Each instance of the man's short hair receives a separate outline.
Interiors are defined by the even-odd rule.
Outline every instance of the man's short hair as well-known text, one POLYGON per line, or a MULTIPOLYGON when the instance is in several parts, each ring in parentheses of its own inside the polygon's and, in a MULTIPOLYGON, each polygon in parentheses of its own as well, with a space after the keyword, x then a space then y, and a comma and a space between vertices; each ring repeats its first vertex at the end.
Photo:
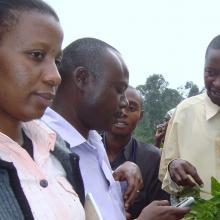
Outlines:
POLYGON ((99 62, 102 58, 104 53, 108 49, 110 49, 118 53, 120 53, 114 48, 108 44, 103 41, 93 38, 83 38, 77 40, 73 42, 69 45, 63 50, 63 56, 61 64, 59 67, 59 71, 62 79, 68 78, 68 75, 76 68, 80 66, 81 66, 88 69, 95 77, 98 77, 100 73, 104 71, 105 67, 103 66, 103 62, 99 62))
POLYGON ((217 36, 213 39, 212 40, 209 44, 206 51, 205 57, 206 57, 209 49, 220 49, 220 35, 217 36))

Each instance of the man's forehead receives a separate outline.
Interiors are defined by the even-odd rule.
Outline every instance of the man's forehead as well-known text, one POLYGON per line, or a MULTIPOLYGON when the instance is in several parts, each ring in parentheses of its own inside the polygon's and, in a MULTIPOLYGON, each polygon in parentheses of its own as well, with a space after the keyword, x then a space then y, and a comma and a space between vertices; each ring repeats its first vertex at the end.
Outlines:
POLYGON ((136 89, 131 87, 128 87, 125 93, 126 96, 129 102, 132 101, 130 102, 135 102, 139 104, 140 106, 141 102, 141 98, 140 95, 136 89))
POLYGON ((103 65, 105 74, 103 74, 103 77, 106 77, 111 83, 116 84, 119 86, 123 86, 126 88, 128 84, 129 78, 129 74, 126 66, 123 60, 118 52, 111 49, 108 49, 106 53, 104 54, 103 55, 103 65))
POLYGON ((106 52, 107 50, 107 53, 106 54, 108 58, 111 58, 112 60, 113 61, 119 65, 122 70, 124 70, 126 66, 126 68, 127 68, 123 59, 120 53, 110 48, 107 48, 106 52))

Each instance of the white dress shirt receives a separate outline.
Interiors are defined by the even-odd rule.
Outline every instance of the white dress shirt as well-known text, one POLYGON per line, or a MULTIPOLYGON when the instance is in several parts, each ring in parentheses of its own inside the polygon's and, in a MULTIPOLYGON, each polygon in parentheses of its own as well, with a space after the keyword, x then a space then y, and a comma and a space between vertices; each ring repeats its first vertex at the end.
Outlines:
POLYGON ((125 220, 125 215, 123 202, 121 190, 119 182, 115 181, 112 175, 112 171, 107 156, 104 146, 101 140, 101 137, 96 131, 92 130, 89 133, 88 141, 69 123, 62 117, 54 111, 52 109, 48 108, 42 118, 43 121, 47 124, 54 130, 66 141, 70 144, 71 151, 78 154, 80 157, 80 168, 85 188, 85 193, 92 193, 92 194, 104 220, 125 220))

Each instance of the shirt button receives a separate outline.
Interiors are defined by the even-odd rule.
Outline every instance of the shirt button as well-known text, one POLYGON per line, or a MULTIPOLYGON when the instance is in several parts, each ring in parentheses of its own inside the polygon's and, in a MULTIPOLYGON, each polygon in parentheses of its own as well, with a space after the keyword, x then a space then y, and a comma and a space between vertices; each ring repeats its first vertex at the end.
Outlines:
POLYGON ((42 179, 41 181, 40 179, 40 186, 44 188, 46 188, 48 185, 48 181, 46 179, 42 179))

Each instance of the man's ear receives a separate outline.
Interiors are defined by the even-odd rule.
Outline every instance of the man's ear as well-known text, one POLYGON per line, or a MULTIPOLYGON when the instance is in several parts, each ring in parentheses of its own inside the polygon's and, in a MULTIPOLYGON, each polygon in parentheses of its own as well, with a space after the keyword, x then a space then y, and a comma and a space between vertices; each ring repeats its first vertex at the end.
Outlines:
POLYGON ((145 110, 141 110, 139 121, 141 121, 143 117, 144 111, 145 110))
POLYGON ((88 70, 84 67, 80 66, 76 68, 75 68, 73 72, 73 79, 75 84, 79 89, 83 89, 86 84, 88 84, 90 75, 89 74, 88 70))

